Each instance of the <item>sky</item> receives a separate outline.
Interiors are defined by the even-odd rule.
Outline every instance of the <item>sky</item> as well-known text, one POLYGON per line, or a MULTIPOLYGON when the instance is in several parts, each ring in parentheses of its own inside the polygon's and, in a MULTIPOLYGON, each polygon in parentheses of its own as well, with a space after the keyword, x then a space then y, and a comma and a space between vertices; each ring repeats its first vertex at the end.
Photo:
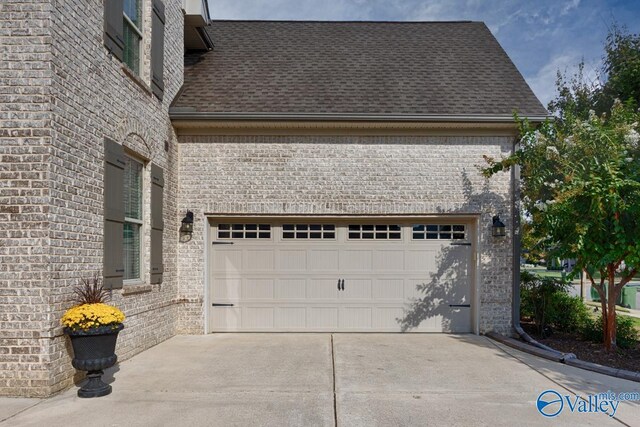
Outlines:
POLYGON ((632 33, 640 33, 640 0, 208 0, 212 19, 287 20, 423 21, 442 21, 463 20, 484 21, 509 55, 545 107, 555 96, 555 83, 558 70, 569 75, 573 74, 582 59, 585 63, 585 72, 590 79, 595 79, 601 66, 606 35, 613 22, 623 25, 632 33))

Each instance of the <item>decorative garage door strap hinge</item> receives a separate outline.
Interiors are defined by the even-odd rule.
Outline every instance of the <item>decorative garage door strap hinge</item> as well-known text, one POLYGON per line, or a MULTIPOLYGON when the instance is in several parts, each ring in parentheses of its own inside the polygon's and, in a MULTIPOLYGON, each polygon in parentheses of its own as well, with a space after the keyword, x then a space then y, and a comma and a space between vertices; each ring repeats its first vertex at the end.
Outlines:
POLYGON ((212 306, 215 307, 230 307, 234 306, 234 304, 216 303, 212 303, 212 306))
POLYGON ((473 245, 469 242, 452 242, 451 245, 454 246, 471 246, 473 245))
POLYGON ((212 244, 215 245, 230 245, 234 244, 234 242, 228 241, 213 241, 212 244))
POLYGON ((469 308, 470 306, 470 304, 449 304, 449 307, 464 307, 469 308))

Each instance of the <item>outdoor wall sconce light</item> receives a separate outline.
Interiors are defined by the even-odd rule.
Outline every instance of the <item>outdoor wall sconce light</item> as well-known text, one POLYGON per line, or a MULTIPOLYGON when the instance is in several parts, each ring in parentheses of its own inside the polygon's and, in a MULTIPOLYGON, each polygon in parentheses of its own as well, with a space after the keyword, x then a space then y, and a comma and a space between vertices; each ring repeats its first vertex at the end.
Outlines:
POLYGON ((498 215, 492 217, 492 233, 493 237, 504 237, 506 236, 506 232, 505 225, 500 219, 498 215))
POLYGON ((186 234, 190 235, 193 233, 194 213, 188 210, 185 217, 182 219, 182 223, 180 228, 180 232, 186 234))

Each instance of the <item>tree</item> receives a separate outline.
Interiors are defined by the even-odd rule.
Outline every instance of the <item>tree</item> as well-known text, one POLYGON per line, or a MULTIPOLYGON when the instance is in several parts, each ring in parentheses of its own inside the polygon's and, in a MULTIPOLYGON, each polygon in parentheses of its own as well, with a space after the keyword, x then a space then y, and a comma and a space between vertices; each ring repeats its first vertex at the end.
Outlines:
POLYGON ((629 103, 632 107, 636 108, 640 107, 640 35, 627 33, 625 29, 614 25, 609 32, 605 46, 606 53, 603 70, 607 77, 607 79, 603 87, 602 96, 606 100, 607 106, 613 105, 614 100, 618 99, 625 103, 629 103))
POLYGON ((546 248, 542 247, 532 234, 531 231, 533 225, 530 218, 524 217, 521 220, 521 234, 522 236, 521 241, 522 257, 528 262, 535 265, 539 263, 543 260, 547 260, 546 248))
POLYGON ((578 66, 578 70, 573 76, 566 76, 558 71, 556 86, 558 94, 548 105, 548 110, 559 118, 561 122, 575 118, 586 120, 592 109, 598 116, 610 111, 616 99, 636 107, 640 107, 640 35, 629 33, 626 29, 614 23, 608 33, 604 47, 605 53, 602 65, 592 80, 585 75, 585 65, 583 60, 578 66))
MULTIPOLYGON (((614 23, 610 29, 604 46, 605 54, 602 65, 593 80, 586 77, 584 63, 579 64, 577 73, 569 77, 558 72, 556 84, 558 95, 548 106, 555 119, 546 123, 536 132, 527 122, 521 123, 522 141, 522 153, 499 161, 490 158, 485 173, 489 176, 502 168, 506 169, 517 163, 522 165, 524 206, 527 217, 523 224, 523 248, 546 251, 548 255, 563 258, 578 258, 579 262, 574 272, 586 267, 588 277, 599 292, 603 307, 610 316, 603 315, 606 348, 615 348, 615 316, 614 303, 622 288, 637 272, 638 261, 633 261, 637 248, 634 243, 625 246, 627 241, 619 238, 619 227, 629 232, 628 239, 640 236, 633 216, 628 212, 638 212, 637 201, 637 157, 638 107, 640 103, 640 35, 631 33, 614 23), (594 206, 600 206, 601 217, 588 224, 578 221, 569 225, 564 239, 555 239, 558 235, 545 231, 553 221, 549 216, 563 205, 568 210, 573 202, 578 203, 573 207, 574 212, 592 215, 594 206), (624 269, 620 281, 615 285, 615 270, 624 269), (609 298, 604 293, 604 283, 614 283, 608 288, 609 298), (618 233, 607 241, 607 233, 612 230, 618 233), (566 180, 575 179, 574 187, 567 186, 566 180), (616 200, 621 203, 607 207, 603 206, 616 200), (590 249, 596 258, 585 257, 590 249), (554 161, 547 157, 559 152, 554 161), (620 139, 626 128, 626 139, 620 139), (570 187, 574 193, 564 194, 570 187), (592 191, 591 199, 587 199, 588 191, 592 191), (551 208, 559 199, 562 203, 551 208)), ((555 218, 555 233, 559 232, 561 222, 572 217, 564 216, 555 218)))
POLYGON ((521 139, 518 150, 509 157, 497 160, 486 156, 487 165, 482 172, 488 177, 517 165, 522 166, 523 186, 523 207, 532 217, 530 234, 539 245, 548 249, 551 256, 577 259, 576 271, 584 271, 601 298, 605 348, 616 349, 616 325, 615 302, 626 284, 637 275, 640 264, 640 136, 639 129, 640 115, 631 101, 624 104, 616 100, 609 115, 597 116, 593 110, 585 120, 568 114, 563 121, 550 119, 536 128, 524 120, 519 122, 521 139))
POLYGON ((589 80, 585 75, 584 71, 585 65, 583 60, 578 66, 578 70, 573 76, 569 77, 557 71, 556 87, 557 93, 556 98, 549 102, 547 109, 557 117, 558 121, 562 123, 570 121, 574 118, 584 119, 588 118, 589 111, 593 110, 600 114, 607 110, 602 94, 602 85, 598 77, 594 80, 589 80))

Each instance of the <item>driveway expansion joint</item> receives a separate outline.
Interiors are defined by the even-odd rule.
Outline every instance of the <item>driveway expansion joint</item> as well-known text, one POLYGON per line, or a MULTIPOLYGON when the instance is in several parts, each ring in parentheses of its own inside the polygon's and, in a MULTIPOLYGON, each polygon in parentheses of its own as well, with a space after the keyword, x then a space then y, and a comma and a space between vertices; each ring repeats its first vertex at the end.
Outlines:
POLYGON ((27 411, 39 405, 43 402, 45 401, 45 399, 41 399, 41 400, 29 406, 9 415, 1 419, 0 420, 0 424, 2 424, 21 414, 22 413, 27 411))
POLYGON ((334 336, 332 333, 330 336, 331 348, 332 366, 333 400, 333 408, 334 422, 334 426, 337 427, 338 423, 337 418, 337 406, 336 383, 335 359, 334 344, 334 336))
MULTIPOLYGON (((636 390, 633 383, 546 360, 518 351, 484 336, 444 334, 347 334, 273 334, 186 336, 170 339, 151 350, 137 355, 112 372, 116 382, 112 395, 99 399, 79 399, 73 388, 11 417, 0 426, 86 425, 86 413, 108 425, 201 425, 203 419, 210 426, 249 425, 307 425, 367 427, 377 425, 436 425, 441 426, 478 425, 541 425, 544 420, 536 410, 535 398, 541 391, 552 389, 575 400, 573 389, 585 397, 609 389, 619 391, 636 390)), ((571 419, 569 414, 559 424, 601 427, 622 425, 618 419, 586 417, 571 419)), ((615 416, 630 425, 636 425, 640 415, 640 405, 624 401, 615 416)), ((18 406, 0 398, 0 420, 37 401, 24 401, 18 406)))

